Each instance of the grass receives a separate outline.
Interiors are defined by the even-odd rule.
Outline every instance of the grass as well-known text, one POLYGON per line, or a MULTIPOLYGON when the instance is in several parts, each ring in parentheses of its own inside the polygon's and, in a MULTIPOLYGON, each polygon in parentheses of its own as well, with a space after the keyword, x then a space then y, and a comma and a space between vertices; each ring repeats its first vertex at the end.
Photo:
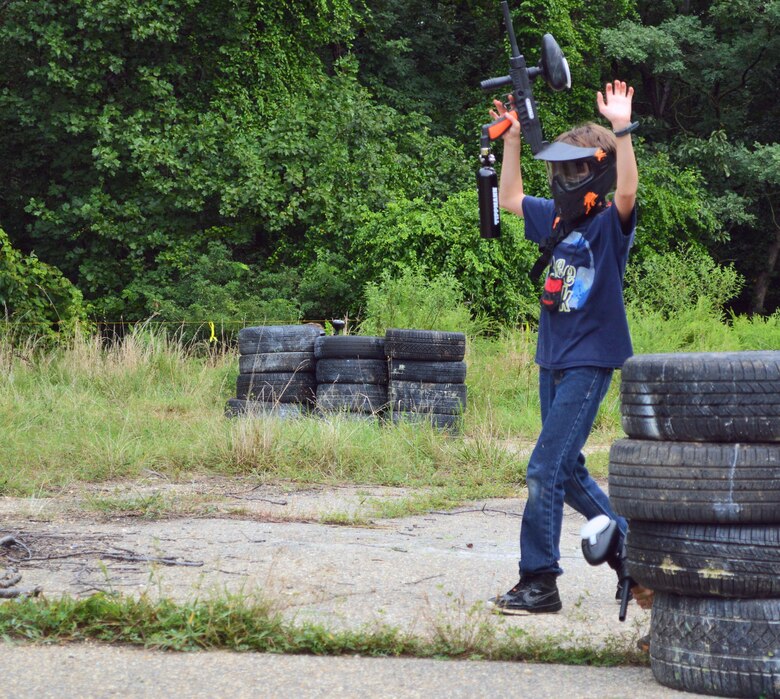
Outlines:
MULTIPOLYGON (((142 328, 109 345, 97 337, 77 337, 65 346, 41 352, 32 347, 0 346, 0 411, 4 426, 2 441, 5 468, 0 476, 0 493, 8 495, 53 494, 75 482, 95 483, 137 478, 149 469, 174 479, 196 474, 251 475, 261 481, 284 479, 303 482, 349 483, 456 488, 462 496, 494 484, 499 490, 522 482, 525 462, 502 442, 509 440, 531 440, 539 427, 538 408, 530 351, 534 338, 523 329, 494 341, 478 340, 469 351, 469 401, 463 437, 451 437, 421 425, 380 425, 333 418, 280 421, 271 417, 248 420, 228 420, 223 416, 225 401, 233 395, 238 359, 232 350, 202 354, 142 328)), ((616 430, 616 415, 600 417, 598 440, 616 430)))
MULTIPOLYGON (((298 482, 345 483, 455 489, 464 499, 493 485, 499 492, 523 483, 527 454, 518 452, 517 444, 532 444, 540 428, 536 367, 533 360, 536 337, 530 327, 507 329, 497 336, 471 338, 466 349, 468 397, 462 436, 452 436, 421 425, 353 422, 335 415, 327 419, 280 420, 269 418, 225 420, 225 401, 234 395, 238 364, 235 349, 187 346, 143 325, 112 343, 97 336, 80 336, 48 350, 31 341, 15 342, 7 335, 0 338, 0 416, 3 426, 0 444, 4 467, 0 473, 0 494, 21 496, 54 494, 74 483, 93 483, 135 479, 150 469, 172 480, 211 474, 251 476, 261 482, 282 479, 298 482)), ((780 313, 766 319, 731 318, 728 324, 712 306, 702 302, 671 317, 628 309, 636 352, 772 349, 780 336, 780 313)), ((589 445, 608 445, 621 435, 619 412, 619 377, 617 373, 599 412, 589 445)), ((596 475, 605 474, 605 454, 588 459, 596 475)))
POLYGON ((0 604, 0 635, 3 639, 41 643, 91 641, 127 644, 172 651, 223 650, 301 654, 381 656, 522 661, 604 666, 647 665, 647 657, 635 649, 633 639, 615 637, 600 645, 584 639, 551 636, 535 637, 518 628, 498 626, 475 609, 467 609, 453 618, 437 618, 432 621, 433 631, 428 637, 416 636, 393 627, 379 624, 359 630, 330 630, 322 625, 286 621, 269 603, 237 595, 227 595, 216 599, 179 603, 164 599, 155 601, 144 596, 133 598, 100 593, 84 599, 65 597, 54 599, 21 599, 0 604))
MULTIPOLYGON (((135 480, 150 470, 173 481, 217 474, 265 482, 384 485, 418 489, 414 494, 394 500, 366 497, 367 508, 358 515, 342 512, 325 513, 320 521, 354 526, 370 524, 372 518, 401 517, 435 509, 450 509, 467 500, 510 495, 523 483, 528 450, 539 430, 533 331, 526 328, 505 331, 497 337, 470 339, 467 351, 469 398, 462 436, 451 436, 417 424, 379 425, 333 418, 280 421, 271 417, 229 420, 222 414, 226 399, 233 395, 238 362, 234 350, 187 347, 142 327, 110 344, 95 336, 76 337, 66 344, 50 349, 0 338, 0 416, 2 420, 0 494, 44 498, 75 484, 135 480)), ((0 634, 7 639, 46 642, 94 640, 172 650, 222 649, 292 653, 394 655, 613 665, 648 662, 622 637, 598 646, 585 639, 531 637, 517 628, 497 626, 469 609, 454 619, 435 619, 432 637, 420 638, 383 625, 359 631, 332 631, 318 625, 288 623, 265 602, 227 595, 218 599, 181 604, 168 600, 133 599, 100 594, 86 599, 36 599, 9 601, 0 605, 0 634)), ((631 313, 636 351, 715 351, 723 349, 772 349, 780 331, 780 314, 765 320, 733 319, 728 325, 705 308, 691 310, 691 320, 631 313)), ((107 515, 135 516, 150 519, 202 510, 203 502, 182 503, 163 493, 88 496, 84 508, 107 515)), ((619 419, 619 376, 615 378, 597 418, 590 444, 604 446, 588 457, 593 475, 606 476, 608 444, 621 435, 619 419)))
POLYGON ((83 511, 96 513, 109 517, 135 517, 145 520, 157 520, 174 517, 202 515, 217 512, 217 503, 215 498, 206 495, 186 494, 169 495, 158 491, 146 494, 138 494, 127 496, 110 496, 91 494, 81 500, 80 507, 83 511))
POLYGON ((500 382, 509 391, 498 400, 492 396, 492 385, 510 364, 527 361, 521 351, 530 341, 524 332, 498 343, 498 348, 484 343, 471 352, 469 383, 470 396, 463 437, 452 437, 419 424, 382 425, 344 420, 339 417, 280 421, 273 418, 227 420, 223 414, 226 399, 234 395, 238 356, 231 350, 202 354, 142 328, 111 344, 94 337, 77 337, 65 346, 45 351, 0 345, 0 413, 4 426, 2 438, 4 468, 0 477, 0 493, 8 495, 54 494, 76 482, 97 483, 136 479, 150 469, 173 480, 197 475, 218 474, 256 477, 258 481, 289 480, 301 482, 370 484, 459 488, 462 494, 493 484, 506 486, 523 482, 524 463, 501 440, 519 437, 530 440, 538 424, 536 398, 528 395, 530 369, 526 367, 500 382))

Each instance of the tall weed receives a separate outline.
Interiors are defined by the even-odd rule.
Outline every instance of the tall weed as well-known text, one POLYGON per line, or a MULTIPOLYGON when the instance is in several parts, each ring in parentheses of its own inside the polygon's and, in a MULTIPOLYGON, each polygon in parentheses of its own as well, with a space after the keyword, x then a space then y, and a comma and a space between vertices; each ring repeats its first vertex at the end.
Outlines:
MULTIPOLYGON (((533 361, 537 333, 528 326, 471 338, 467 348, 468 405, 463 417, 463 436, 444 435, 426 425, 354 422, 341 415, 280 421, 271 417, 229 420, 224 417, 225 401, 234 395, 238 361, 234 349, 222 347, 209 352, 142 327, 110 342, 96 335, 79 335, 56 347, 38 346, 32 339, 16 345, 0 339, 0 451, 4 468, 0 472, 0 493, 19 495, 54 493, 74 482, 136 478, 151 470, 174 479, 212 473, 250 475, 262 480, 285 479, 307 482, 347 482, 457 489, 458 493, 481 492, 487 486, 510 486, 523 480, 527 452, 539 432, 538 370, 533 361)), ((676 313, 628 307, 636 353, 780 348, 780 313, 766 319, 734 317, 727 323, 712 302, 704 298, 676 313)), ((598 415, 590 445, 605 445, 620 436, 619 379, 617 375, 598 415)))
POLYGON ((730 319, 732 329, 737 338, 740 349, 745 350, 780 350, 780 309, 769 317, 753 316, 738 316, 732 313, 730 319))
POLYGON ((656 313, 665 319, 679 314, 684 317, 689 310, 700 305, 717 312, 722 312, 725 304, 737 295, 745 281, 732 265, 724 266, 717 263, 702 249, 688 245, 676 251, 662 254, 648 252, 639 265, 629 265, 626 272, 625 296, 627 305, 637 312, 656 313))
POLYGON ((365 335, 383 335, 388 328, 409 328, 464 332, 470 336, 476 335, 487 327, 484 322, 472 319, 470 312, 464 301, 461 285, 454 277, 444 274, 430 278, 419 271, 407 268, 399 277, 385 271, 379 283, 370 282, 365 286, 366 307, 360 330, 365 335))
POLYGON ((500 438, 510 438, 522 434, 532 434, 538 431, 540 425, 538 391, 538 372, 534 362, 536 332, 527 325, 516 329, 506 329, 496 338, 477 338, 470 343, 467 374, 468 396, 467 425, 477 432, 500 438))
POLYGON ((642 308, 631 304, 627 309, 630 330, 635 354, 678 352, 703 352, 734 351, 740 349, 739 339, 730 326, 723 321, 723 313, 718 309, 714 308, 711 301, 702 297, 693 305, 670 314, 662 310, 642 308))

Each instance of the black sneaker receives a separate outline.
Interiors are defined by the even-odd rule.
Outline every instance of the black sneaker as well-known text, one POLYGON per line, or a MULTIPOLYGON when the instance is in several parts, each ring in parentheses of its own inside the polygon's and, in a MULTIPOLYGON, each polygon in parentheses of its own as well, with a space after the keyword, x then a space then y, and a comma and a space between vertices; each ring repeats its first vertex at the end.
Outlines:
POLYGON ((555 575, 549 574, 531 577, 523 576, 513 588, 505 594, 492 599, 490 603, 500 614, 516 615, 542 613, 554 613, 560 611, 562 606, 557 587, 555 575))

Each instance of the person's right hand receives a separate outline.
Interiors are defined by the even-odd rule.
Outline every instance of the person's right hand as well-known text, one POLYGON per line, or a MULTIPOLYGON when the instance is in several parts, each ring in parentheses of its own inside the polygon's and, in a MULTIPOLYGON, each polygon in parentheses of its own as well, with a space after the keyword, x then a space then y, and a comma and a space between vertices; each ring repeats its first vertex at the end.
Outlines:
POLYGON ((635 585, 631 589, 634 598, 641 609, 650 609, 652 606, 654 598, 654 591, 639 585, 635 585))
MULTIPOLYGON (((521 129, 520 124, 516 117, 510 112, 506 108, 500 100, 494 100, 495 110, 489 110, 489 114, 494 121, 505 115, 512 123, 511 128, 503 134, 502 139, 507 143, 515 144, 519 147, 520 143, 521 129)), ((509 95, 510 106, 515 104, 512 95, 509 95)))

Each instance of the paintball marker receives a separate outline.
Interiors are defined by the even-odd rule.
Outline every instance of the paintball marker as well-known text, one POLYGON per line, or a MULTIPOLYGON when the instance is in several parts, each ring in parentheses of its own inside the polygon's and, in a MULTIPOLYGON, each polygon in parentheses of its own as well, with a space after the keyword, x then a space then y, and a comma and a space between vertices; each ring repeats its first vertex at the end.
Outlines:
MULTIPOLYGON (((548 33, 542 37, 541 57, 538 66, 527 67, 525 59, 519 51, 507 1, 502 0, 501 5, 511 50, 509 75, 481 80, 482 90, 491 91, 511 85, 511 101, 505 106, 520 122, 523 135, 536 159, 557 161, 578 159, 592 156, 596 149, 583 148, 561 143, 551 144, 544 140, 531 85, 533 81, 540 75, 554 91, 560 91, 571 87, 571 78, 568 64, 556 40, 548 33)), ((491 152, 491 142, 500 137, 511 127, 511 121, 504 115, 495 121, 482 126, 480 149, 480 169, 477 174, 480 217, 480 233, 483 238, 496 238, 500 233, 500 225, 498 201, 498 179, 494 168, 495 158, 491 152)))
POLYGON ((588 563, 595 566, 607 562, 617 573, 621 589, 619 620, 624 621, 626 617, 627 607, 630 597, 630 589, 636 584, 628 572, 624 538, 620 534, 616 521, 605 515, 600 515, 586 522, 581 531, 583 555, 588 563))

